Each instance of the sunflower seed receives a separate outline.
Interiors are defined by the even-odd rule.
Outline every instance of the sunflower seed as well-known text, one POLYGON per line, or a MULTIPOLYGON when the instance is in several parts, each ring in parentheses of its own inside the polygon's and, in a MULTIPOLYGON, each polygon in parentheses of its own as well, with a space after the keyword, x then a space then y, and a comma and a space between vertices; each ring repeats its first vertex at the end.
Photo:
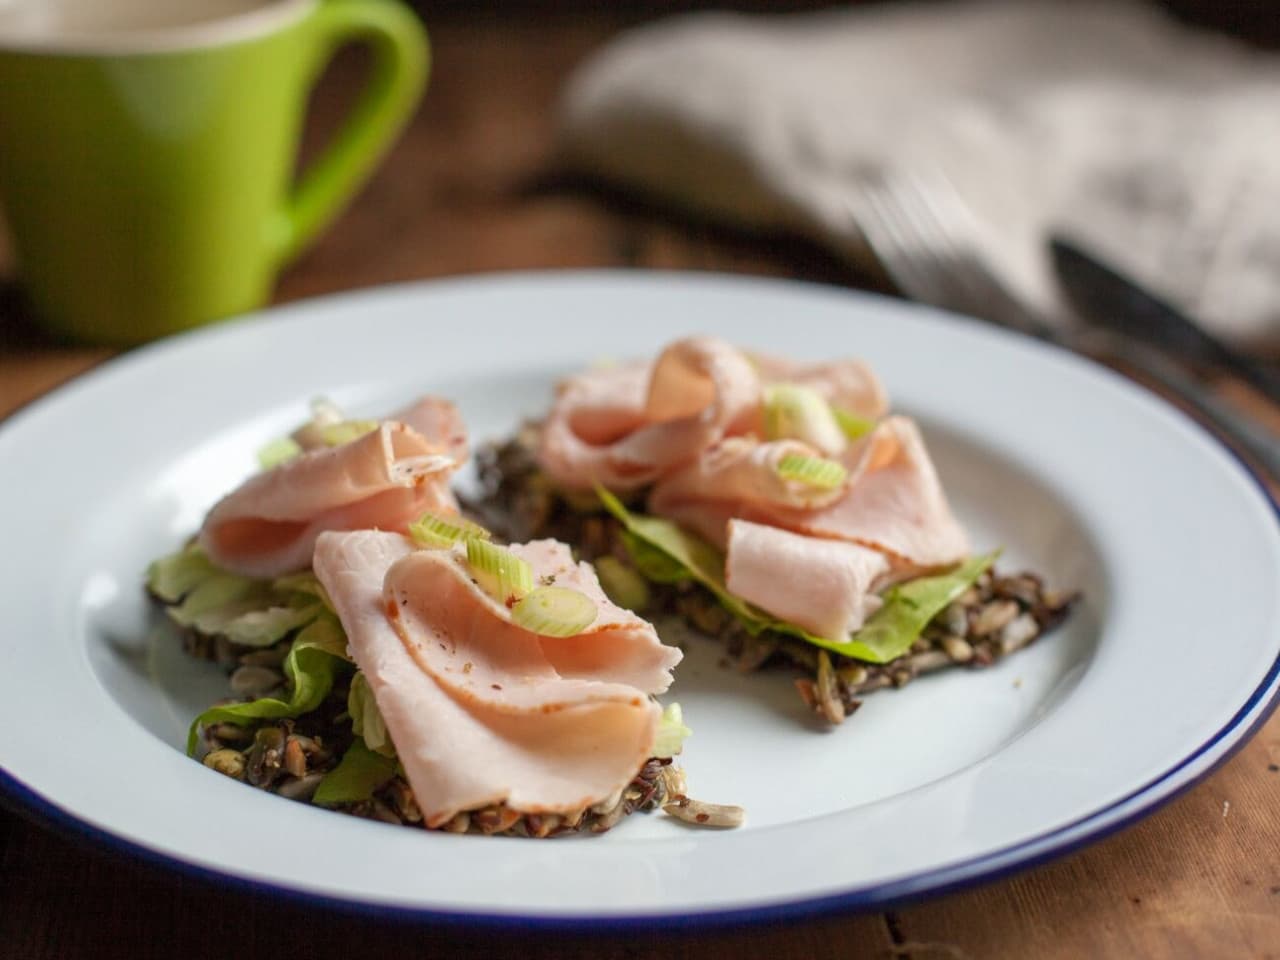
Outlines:
POLYGON ((282 781, 276 789, 277 794, 292 800, 300 800, 305 801, 310 799, 323 779, 324 773, 314 772, 282 781))
POLYGON ((213 737, 222 742, 241 743, 249 742, 254 737, 252 728, 239 726, 231 723, 219 723, 206 728, 206 735, 213 737))
POLYGON ((470 826, 470 814, 466 812, 460 812, 453 817, 440 828, 446 832, 463 834, 467 832, 470 826))
MULTIPOLYGON (((619 822, 626 812, 623 803, 620 801, 611 809, 598 815, 591 821, 590 830, 596 833, 606 832, 619 822)), ((597 808, 593 807, 593 811, 597 808)))
POLYGON ((286 742, 283 757, 283 765, 286 771, 295 778, 301 778, 306 775, 307 767, 307 758, 298 737, 290 736, 286 742))
POLYGON ((723 828, 734 828, 739 826, 745 821, 745 812, 742 807, 729 805, 714 804, 693 800, 683 795, 674 799, 663 807, 664 812, 680 820, 699 826, 723 828))
POLYGON ((840 724, 845 718, 845 711, 836 687, 836 678, 829 653, 825 649, 818 652, 818 668, 814 692, 819 711, 831 724, 840 724))
POLYGON ((941 644, 948 657, 953 661, 959 663, 966 663, 972 660, 974 656, 974 649, 966 640, 959 636, 948 634, 942 638, 941 644))
POLYGON ((203 759, 204 765, 222 774, 237 780, 245 780, 246 759, 244 754, 237 750, 231 749, 220 749, 207 754, 203 759))
POLYGON ((1002 628, 998 637, 998 642, 1002 653, 1007 654, 1015 651, 1023 647, 1038 635, 1040 628, 1034 617, 1029 613, 1023 613, 1002 628))
POLYGON ((471 818, 472 824, 487 834, 502 833, 509 829, 522 816, 517 812, 504 806, 491 807, 473 813, 471 818))
POLYGON ((970 628, 970 632, 973 636, 982 637, 993 634, 1000 630, 1013 620, 1019 613, 1019 607, 1015 601, 994 601, 983 607, 973 619, 970 628))
POLYGON ((287 649, 282 648, 272 648, 252 650, 239 656, 240 665, 273 667, 281 666, 286 656, 287 649))
POLYGON ((561 825, 561 818, 554 814, 530 814, 525 816, 524 821, 527 836, 534 838, 545 838, 561 825))
POLYGON ((412 790, 404 780, 397 778, 390 784, 387 791, 390 799, 399 816, 407 823, 419 823, 422 819, 422 815, 418 806, 412 790))

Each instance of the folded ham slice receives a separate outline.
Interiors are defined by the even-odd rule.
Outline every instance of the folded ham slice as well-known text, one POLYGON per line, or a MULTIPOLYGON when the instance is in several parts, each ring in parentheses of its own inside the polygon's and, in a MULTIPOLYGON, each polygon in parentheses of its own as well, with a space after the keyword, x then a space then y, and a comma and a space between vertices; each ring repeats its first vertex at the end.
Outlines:
POLYGON ((730 592, 782 620, 802 627, 819 636, 839 641, 860 627, 882 604, 875 591, 887 582, 891 567, 885 554, 853 543, 812 537, 777 528, 735 519, 728 522, 726 566, 726 584, 730 592))
POLYGON ((596 481, 613 490, 625 491, 647 485, 672 468, 691 461, 724 436, 749 427, 758 419, 761 385, 754 368, 746 356, 720 339, 694 338, 674 342, 651 364, 629 364, 614 368, 592 370, 564 381, 542 431, 539 458, 543 471, 564 490, 589 490, 596 481))
POLYGON ((597 482, 620 493, 643 487, 688 464, 725 437, 763 433, 762 399, 764 387, 783 381, 808 386, 833 405, 865 419, 878 419, 888 408, 884 388, 869 367, 854 359, 807 365, 744 352, 715 338, 699 337, 677 341, 666 348, 653 363, 633 363, 588 371, 563 381, 541 435, 539 458, 543 471, 564 490, 586 490, 597 482))
POLYGON ((402 423, 432 442, 445 448, 445 452, 460 465, 469 459, 469 441, 468 432, 460 412, 453 403, 440 397, 426 396, 407 407, 392 414, 386 419, 402 423))
POLYGON ((653 488, 647 507, 651 513, 671 519, 725 550, 727 585, 731 592, 778 617, 835 640, 858 628, 879 603, 873 593, 892 581, 954 564, 969 555, 968 539, 950 509, 917 426, 907 417, 893 416, 851 447, 843 458, 849 476, 839 489, 813 492, 807 504, 792 484, 780 480, 775 467, 783 454, 795 451, 817 455, 794 441, 763 443, 732 438, 653 488))
POLYGON ((574 564, 566 546, 546 541, 511 548, 533 566, 534 576, 581 590, 597 602, 597 620, 581 636, 557 639, 535 636, 512 623, 509 612, 475 587, 458 552, 414 551, 405 537, 374 531, 321 534, 315 548, 314 569, 332 599, 348 637, 351 655, 367 677, 427 826, 440 826, 459 812, 504 802, 519 813, 575 813, 624 789, 652 753, 661 710, 646 695, 667 689, 680 652, 662 645, 650 625, 606 601, 590 568, 574 564))
POLYGON ((425 511, 456 512, 457 505, 447 483, 461 463, 455 454, 466 449, 465 433, 453 405, 433 398, 403 412, 407 419, 432 432, 424 433, 401 421, 387 420, 375 430, 341 446, 312 449, 275 468, 253 476, 214 506, 204 522, 198 539, 216 565, 247 576, 271 577, 308 568, 317 536, 325 530, 379 529, 402 530, 425 511))
POLYGON ((763 443, 731 441, 656 486, 649 497, 649 512, 672 519, 722 547, 727 546, 729 519, 739 518, 821 538, 857 543, 884 553, 897 564, 926 569, 949 565, 969 555, 968 539, 950 509, 918 429, 908 417, 889 417, 851 448, 844 458, 849 477, 837 490, 814 492, 811 504, 799 503, 794 484, 780 482, 774 468, 782 453, 796 448, 817 455, 794 441, 763 443))
POLYGON ((749 355, 763 383, 789 383, 810 388, 831 405, 859 417, 870 420, 878 420, 888 412, 888 395, 882 383, 871 368, 864 362, 852 359, 844 359, 819 363, 802 363, 762 354, 754 354, 749 355))

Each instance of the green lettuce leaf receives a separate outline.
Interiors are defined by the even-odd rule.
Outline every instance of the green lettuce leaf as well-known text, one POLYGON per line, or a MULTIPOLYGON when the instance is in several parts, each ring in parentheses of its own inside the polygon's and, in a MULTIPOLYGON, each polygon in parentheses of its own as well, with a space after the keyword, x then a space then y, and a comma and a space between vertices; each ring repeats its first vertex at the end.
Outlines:
POLYGON ((353 732, 360 737, 368 748, 384 756, 391 758, 396 757, 396 751, 387 731, 385 722, 379 710, 372 690, 364 674, 358 670, 352 680, 348 700, 348 711, 352 719, 353 732))
POLYGON ((930 621, 963 593, 994 563, 999 551, 972 557, 948 572, 914 579, 892 587, 885 595, 882 607, 845 641, 836 641, 814 635, 795 625, 775 621, 771 629, 803 639, 817 646, 857 659, 874 663, 886 663, 906 653, 930 621))
POLYGON ((219 573, 217 569, 194 541, 181 550, 153 561, 147 569, 147 587, 155 595, 167 603, 175 603, 194 589, 199 583, 219 573))
POLYGON ((692 579, 710 590, 728 610, 740 619, 753 635, 768 626, 768 618, 752 609, 747 603, 729 593, 724 579, 724 559, 714 547, 671 522, 660 518, 631 514, 616 497, 602 487, 597 487, 596 491, 607 510, 621 522, 629 535, 625 539, 637 570, 656 582, 669 583, 692 579))
POLYGON ((288 701, 266 696, 246 703, 221 705, 210 708, 195 718, 189 730, 187 749, 189 755, 195 755, 200 727, 215 723, 225 722, 246 726, 258 720, 296 717, 316 709, 330 693, 338 671, 345 668, 346 637, 336 617, 326 613, 318 616, 295 637, 284 662, 284 672, 293 685, 288 701))
POLYGON ((216 567, 194 542, 174 554, 158 559, 148 568, 147 584, 150 591, 169 604, 167 614, 177 623, 207 635, 223 635, 236 644, 263 647, 273 645, 292 632, 306 626, 326 609, 332 612, 331 602, 314 574, 302 573, 279 578, 273 581, 257 580, 230 573, 216 567))
POLYGON ((860 629, 847 638, 835 639, 817 636, 799 626, 779 620, 729 593, 724 579, 724 558, 713 546, 664 519, 631 514, 618 499, 599 486, 596 491, 606 509, 623 524, 627 535, 625 540, 637 570, 654 581, 668 583, 692 579, 705 587, 754 635, 768 629, 859 660, 885 664, 906 652, 931 619, 966 591, 994 561, 999 551, 970 558, 946 573, 914 579, 891 588, 885 596, 883 605, 860 629))
POLYGON ((337 766, 323 777, 313 796, 313 803, 326 806, 357 802, 370 799, 376 791, 395 775, 396 767, 393 760, 369 749, 358 736, 348 749, 337 766))
POLYGON ((168 615, 179 624, 206 634, 222 634, 229 623, 246 613, 271 606, 274 599, 269 584, 216 570, 198 583, 177 604, 167 608, 168 615))
POLYGON ((273 590, 280 594, 293 597, 295 601, 308 597, 317 599, 331 612, 336 612, 327 592, 314 573, 308 572, 302 572, 277 578, 272 583, 273 590))
POLYGON ((224 634, 233 642, 241 645, 263 647, 273 645, 292 631, 305 626, 317 618, 325 608, 319 603, 306 606, 289 607, 273 606, 262 609, 252 609, 220 624, 216 632, 224 634))
POLYGON ((599 581, 605 593, 612 602, 621 607, 636 612, 643 610, 649 604, 650 594, 647 580, 636 570, 610 554, 595 559, 593 565, 599 581))

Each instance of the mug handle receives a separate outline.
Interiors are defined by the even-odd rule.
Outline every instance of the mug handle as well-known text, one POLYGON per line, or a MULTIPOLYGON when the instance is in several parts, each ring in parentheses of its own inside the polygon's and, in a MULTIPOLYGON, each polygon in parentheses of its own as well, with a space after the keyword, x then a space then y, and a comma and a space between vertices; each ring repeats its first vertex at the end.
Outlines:
POLYGON ((324 63, 346 42, 366 43, 373 53, 369 78, 348 119, 319 157, 311 163, 292 190, 280 214, 276 245, 278 262, 284 263, 298 255, 329 225, 368 177, 407 121, 421 95, 428 73, 429 51, 425 30, 412 12, 394 0, 322 0, 304 27, 312 32, 320 52, 316 63, 324 63))

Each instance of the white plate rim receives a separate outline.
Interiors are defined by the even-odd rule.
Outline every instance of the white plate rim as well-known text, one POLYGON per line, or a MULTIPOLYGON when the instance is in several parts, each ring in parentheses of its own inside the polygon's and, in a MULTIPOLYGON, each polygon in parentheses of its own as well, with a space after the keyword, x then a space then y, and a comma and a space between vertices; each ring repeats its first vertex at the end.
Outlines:
MULTIPOLYGON (((531 914, 460 911, 365 901, 291 887, 192 863, 97 827, 46 798, 0 767, 0 799, 30 818, 91 839, 98 844, 186 874, 248 890, 369 915, 476 927, 622 931, 650 925, 657 916, 676 929, 698 929, 799 919, 836 913, 875 911, 1001 878, 1068 854, 1117 831, 1150 814, 1211 774, 1249 741, 1280 702, 1280 650, 1264 676, 1228 722, 1163 772, 1119 799, 1080 818, 1023 841, 967 859, 849 891, 739 908, 653 913, 531 914)), ((120 356, 16 409, 0 425, 0 430, 39 414, 46 405, 64 402, 102 378, 126 375, 130 363, 208 337, 234 336, 271 317, 305 312, 319 304, 332 307, 343 301, 502 282, 590 279, 638 276, 634 270, 557 270, 473 275, 455 279, 413 282, 346 292, 270 308, 228 323, 161 340, 120 356)), ((728 274, 646 271, 643 275, 658 282, 678 278, 680 282, 735 283, 826 289, 858 298, 886 300, 897 311, 920 309, 885 297, 825 285, 728 274)), ((1202 425, 1171 404, 1162 405, 1228 453, 1269 507, 1276 529, 1280 529, 1280 505, 1254 470, 1202 425)), ((1151 397, 1113 371, 1078 357, 1071 357, 1129 389, 1151 397)), ((991 329, 969 318, 950 317, 949 322, 991 329)), ((996 335, 1020 338, 1015 334, 999 330, 996 335)), ((1036 348, 1066 353, 1037 343, 1036 348)))

